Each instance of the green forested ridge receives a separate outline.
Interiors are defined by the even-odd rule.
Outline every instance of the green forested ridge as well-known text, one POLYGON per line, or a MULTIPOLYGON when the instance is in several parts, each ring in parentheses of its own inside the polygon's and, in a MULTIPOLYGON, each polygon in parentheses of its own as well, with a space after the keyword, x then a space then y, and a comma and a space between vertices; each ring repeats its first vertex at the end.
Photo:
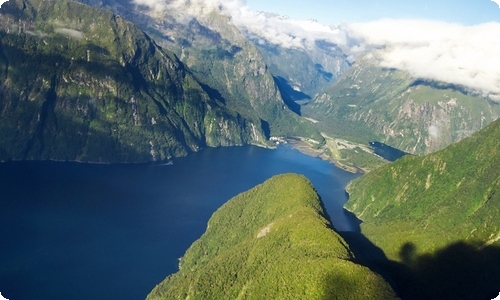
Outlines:
POLYGON ((500 278, 500 176, 500 120, 497 120, 479 132, 441 151, 421 157, 407 156, 390 165, 386 165, 352 182, 348 187, 350 198, 346 207, 362 219, 361 228, 363 234, 384 251, 388 258, 402 264, 397 267, 392 264, 389 268, 404 288, 408 299, 490 299, 498 295, 500 278))
POLYGON ((248 120, 208 93, 173 54, 160 48, 133 24, 108 12, 101 11, 79 3, 67 1, 13 0, 3 5, 0 11, 0 71, 0 159, 50 159, 115 162, 160 160, 198 150, 200 147, 264 142, 265 136, 259 120, 248 120))
POLYGON ((147 299, 348 299, 392 299, 396 298, 391 288, 382 278, 363 266, 356 264, 348 245, 332 228, 325 216, 318 196, 311 184, 304 176, 293 174, 285 174, 276 176, 246 192, 240 194, 229 201, 214 213, 208 223, 207 229, 203 236, 192 244, 180 261, 180 271, 168 277, 151 292, 147 299))
POLYGON ((437 151, 479 130, 500 116, 500 104, 496 103, 465 90, 465 88, 444 83, 420 80, 411 77, 409 73, 398 70, 378 67, 377 58, 370 54, 357 60, 351 69, 342 74, 339 79, 321 93, 302 109, 304 114, 320 121, 317 125, 321 130, 334 136, 366 144, 369 140, 377 140, 412 154, 425 154, 437 151))
POLYGON ((496 221, 500 213, 500 119, 474 135, 441 151, 423 157, 407 156, 392 164, 384 166, 351 183, 349 187, 350 198, 346 207, 363 220, 362 229, 369 237, 376 236, 377 244, 393 252, 398 250, 404 242, 413 242, 423 251, 430 251, 457 240, 495 241, 500 237, 500 223, 496 221))

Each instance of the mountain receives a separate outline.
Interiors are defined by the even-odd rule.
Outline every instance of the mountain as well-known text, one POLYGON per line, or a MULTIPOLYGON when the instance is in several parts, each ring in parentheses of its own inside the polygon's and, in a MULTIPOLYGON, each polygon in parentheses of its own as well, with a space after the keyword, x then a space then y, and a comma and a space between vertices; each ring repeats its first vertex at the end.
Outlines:
POLYGON ((475 134, 438 152, 421 157, 406 156, 392 164, 381 167, 350 183, 348 187, 350 198, 346 207, 362 220, 361 232, 378 247, 382 249, 390 259, 401 263, 405 266, 397 268, 395 278, 406 278, 407 282, 399 283, 407 289, 411 299, 491 299, 498 295, 500 272, 500 224, 498 220, 500 216, 500 119, 475 134))
POLYGON ((283 174, 271 178, 262 184, 238 195, 226 203, 213 214, 208 223, 206 231, 201 238, 195 241, 180 260, 180 271, 168 277, 151 292, 147 299, 313 299, 396 299, 395 294, 387 283, 378 275, 357 263, 347 244, 332 228, 321 205, 320 199, 310 182, 304 176, 293 174, 283 174))
POLYGON ((94 6, 111 10, 133 22, 154 38, 161 46, 174 52, 204 84, 210 87, 212 95, 246 118, 251 119, 254 123, 261 122, 261 127, 266 133, 267 137, 274 136, 299 136, 313 139, 317 141, 324 141, 318 131, 308 122, 300 118, 287 107, 262 55, 258 50, 234 24, 231 17, 227 16, 219 9, 212 9, 210 5, 198 8, 196 3, 185 2, 180 6, 170 6, 160 11, 155 10, 150 7, 135 4, 131 1, 104 0, 106 1, 81 0, 81 2, 94 6), (190 14, 190 10, 202 9, 204 13, 190 14))
POLYGON ((346 56, 339 47, 331 42, 319 39, 308 45, 303 47, 285 47, 267 40, 250 29, 244 31, 248 38, 253 42, 260 52, 268 65, 269 70, 273 76, 287 104, 295 111, 300 114, 300 105, 295 103, 297 101, 306 102, 311 100, 320 92, 337 80, 337 78, 349 68, 349 64, 346 56))
POLYGON ((133 24, 118 16, 78 3, 69 1, 11 0, 4 4, 0 11, 0 71, 0 160, 13 159, 47 159, 104 162, 132 162, 162 160, 192 152, 206 146, 235 145, 264 142, 266 138, 259 120, 246 118, 226 105, 221 99, 213 96, 210 88, 199 82, 174 54, 163 49, 133 24))
POLYGON ((373 140, 379 141, 412 154, 425 154, 439 150, 479 130, 500 116, 500 104, 475 94, 462 87, 445 83, 413 78, 405 71, 380 67, 376 55, 368 54, 356 61, 351 68, 340 76, 338 80, 312 100, 310 104, 302 108, 303 114, 319 121, 316 125, 322 130, 336 136, 363 143, 373 140))

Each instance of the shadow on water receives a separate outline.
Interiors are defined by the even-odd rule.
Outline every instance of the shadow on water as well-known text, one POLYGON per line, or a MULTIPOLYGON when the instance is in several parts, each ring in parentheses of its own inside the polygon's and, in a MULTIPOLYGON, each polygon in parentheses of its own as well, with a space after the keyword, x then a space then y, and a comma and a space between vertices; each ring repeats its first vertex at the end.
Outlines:
POLYGON ((295 101, 302 100, 306 100, 304 99, 310 100, 311 98, 310 96, 300 91, 295 89, 285 78, 278 76, 272 76, 278 88, 287 107, 295 113, 301 116, 301 106, 295 101))
POLYGON ((372 148, 375 154, 376 154, 387 160, 392 162, 406 155, 408 155, 408 153, 393 147, 377 141, 372 141, 368 143, 372 148))

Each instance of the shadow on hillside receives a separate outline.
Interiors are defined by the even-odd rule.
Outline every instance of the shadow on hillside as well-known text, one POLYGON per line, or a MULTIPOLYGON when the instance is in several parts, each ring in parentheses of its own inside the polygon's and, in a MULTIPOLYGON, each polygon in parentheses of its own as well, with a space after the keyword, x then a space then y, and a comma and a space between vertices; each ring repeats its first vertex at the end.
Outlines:
POLYGON ((285 78, 278 76, 272 76, 278 88, 287 107, 295 113, 301 116, 301 107, 296 101, 305 99, 310 100, 311 98, 310 96, 292 87, 290 83, 285 78))
MULTIPOLYGON (((417 246, 411 243, 404 244, 399 251, 399 262, 388 260, 382 250, 376 246, 359 232, 342 232, 341 234, 348 243, 356 258, 356 262, 369 268, 373 271, 379 273, 392 287, 401 299, 406 300, 429 299, 444 300, 448 299, 475 300, 490 300, 498 296, 500 292, 500 247, 496 246, 481 247, 478 243, 457 242, 440 249, 431 254, 417 254, 417 246)), ((327 292, 333 286, 339 286, 332 276, 327 283, 327 292)))
POLYGON ((465 300, 469 299, 479 300, 484 299, 488 300, 493 299, 500 293, 500 247, 494 246, 481 247, 477 243, 457 242, 438 250, 434 253, 419 255, 415 253, 417 249, 414 244, 408 243, 402 246, 399 254, 402 263, 391 262, 390 271, 398 284, 398 289, 403 299, 460 299, 465 300))

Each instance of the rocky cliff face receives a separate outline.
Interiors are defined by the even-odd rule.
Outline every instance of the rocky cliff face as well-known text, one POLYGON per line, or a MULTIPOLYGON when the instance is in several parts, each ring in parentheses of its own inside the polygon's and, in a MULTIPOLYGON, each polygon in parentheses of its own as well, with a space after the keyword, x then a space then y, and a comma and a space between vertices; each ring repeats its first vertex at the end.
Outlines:
POLYGON ((230 17, 226 16, 218 9, 213 9, 207 5, 202 13, 187 13, 193 9, 188 1, 181 7, 171 7, 158 11, 153 11, 148 7, 136 5, 131 2, 111 0, 102 1, 82 0, 81 2, 111 10, 134 22, 150 35, 162 46, 174 52, 204 84, 211 87, 211 95, 224 102, 228 106, 256 124, 260 122, 262 130, 266 132, 267 136, 274 135, 302 136, 322 141, 320 134, 307 122, 302 120, 287 107, 268 67, 260 52, 234 24, 230 17))
POLYGON ((210 89, 199 82, 171 52, 165 51, 134 25, 118 16, 70 1, 13 1, 3 4, 0 14, 1 32, 0 85, 0 159, 49 159, 112 162, 161 160, 195 151, 205 146, 233 145, 265 141, 260 122, 248 119, 226 106, 222 100, 210 94, 210 89))
POLYGON ((362 142, 369 140, 378 140, 410 153, 421 154, 432 152, 458 141, 489 124, 500 115, 500 105, 457 86, 411 78, 407 73, 392 69, 384 69, 377 66, 376 58, 369 55, 357 61, 353 67, 339 78, 333 85, 315 98, 310 105, 303 109, 307 114, 321 121, 322 129, 328 132, 362 142))
MULTIPOLYGON (((339 47, 329 42, 319 40, 307 48, 287 48, 267 42, 264 38, 259 37, 251 39, 262 54, 283 96, 289 105, 293 105, 293 102, 299 100, 305 101, 310 100, 327 87, 337 80, 337 78, 350 67, 345 55, 339 47)), ((251 32, 248 36, 252 37, 251 32)))

